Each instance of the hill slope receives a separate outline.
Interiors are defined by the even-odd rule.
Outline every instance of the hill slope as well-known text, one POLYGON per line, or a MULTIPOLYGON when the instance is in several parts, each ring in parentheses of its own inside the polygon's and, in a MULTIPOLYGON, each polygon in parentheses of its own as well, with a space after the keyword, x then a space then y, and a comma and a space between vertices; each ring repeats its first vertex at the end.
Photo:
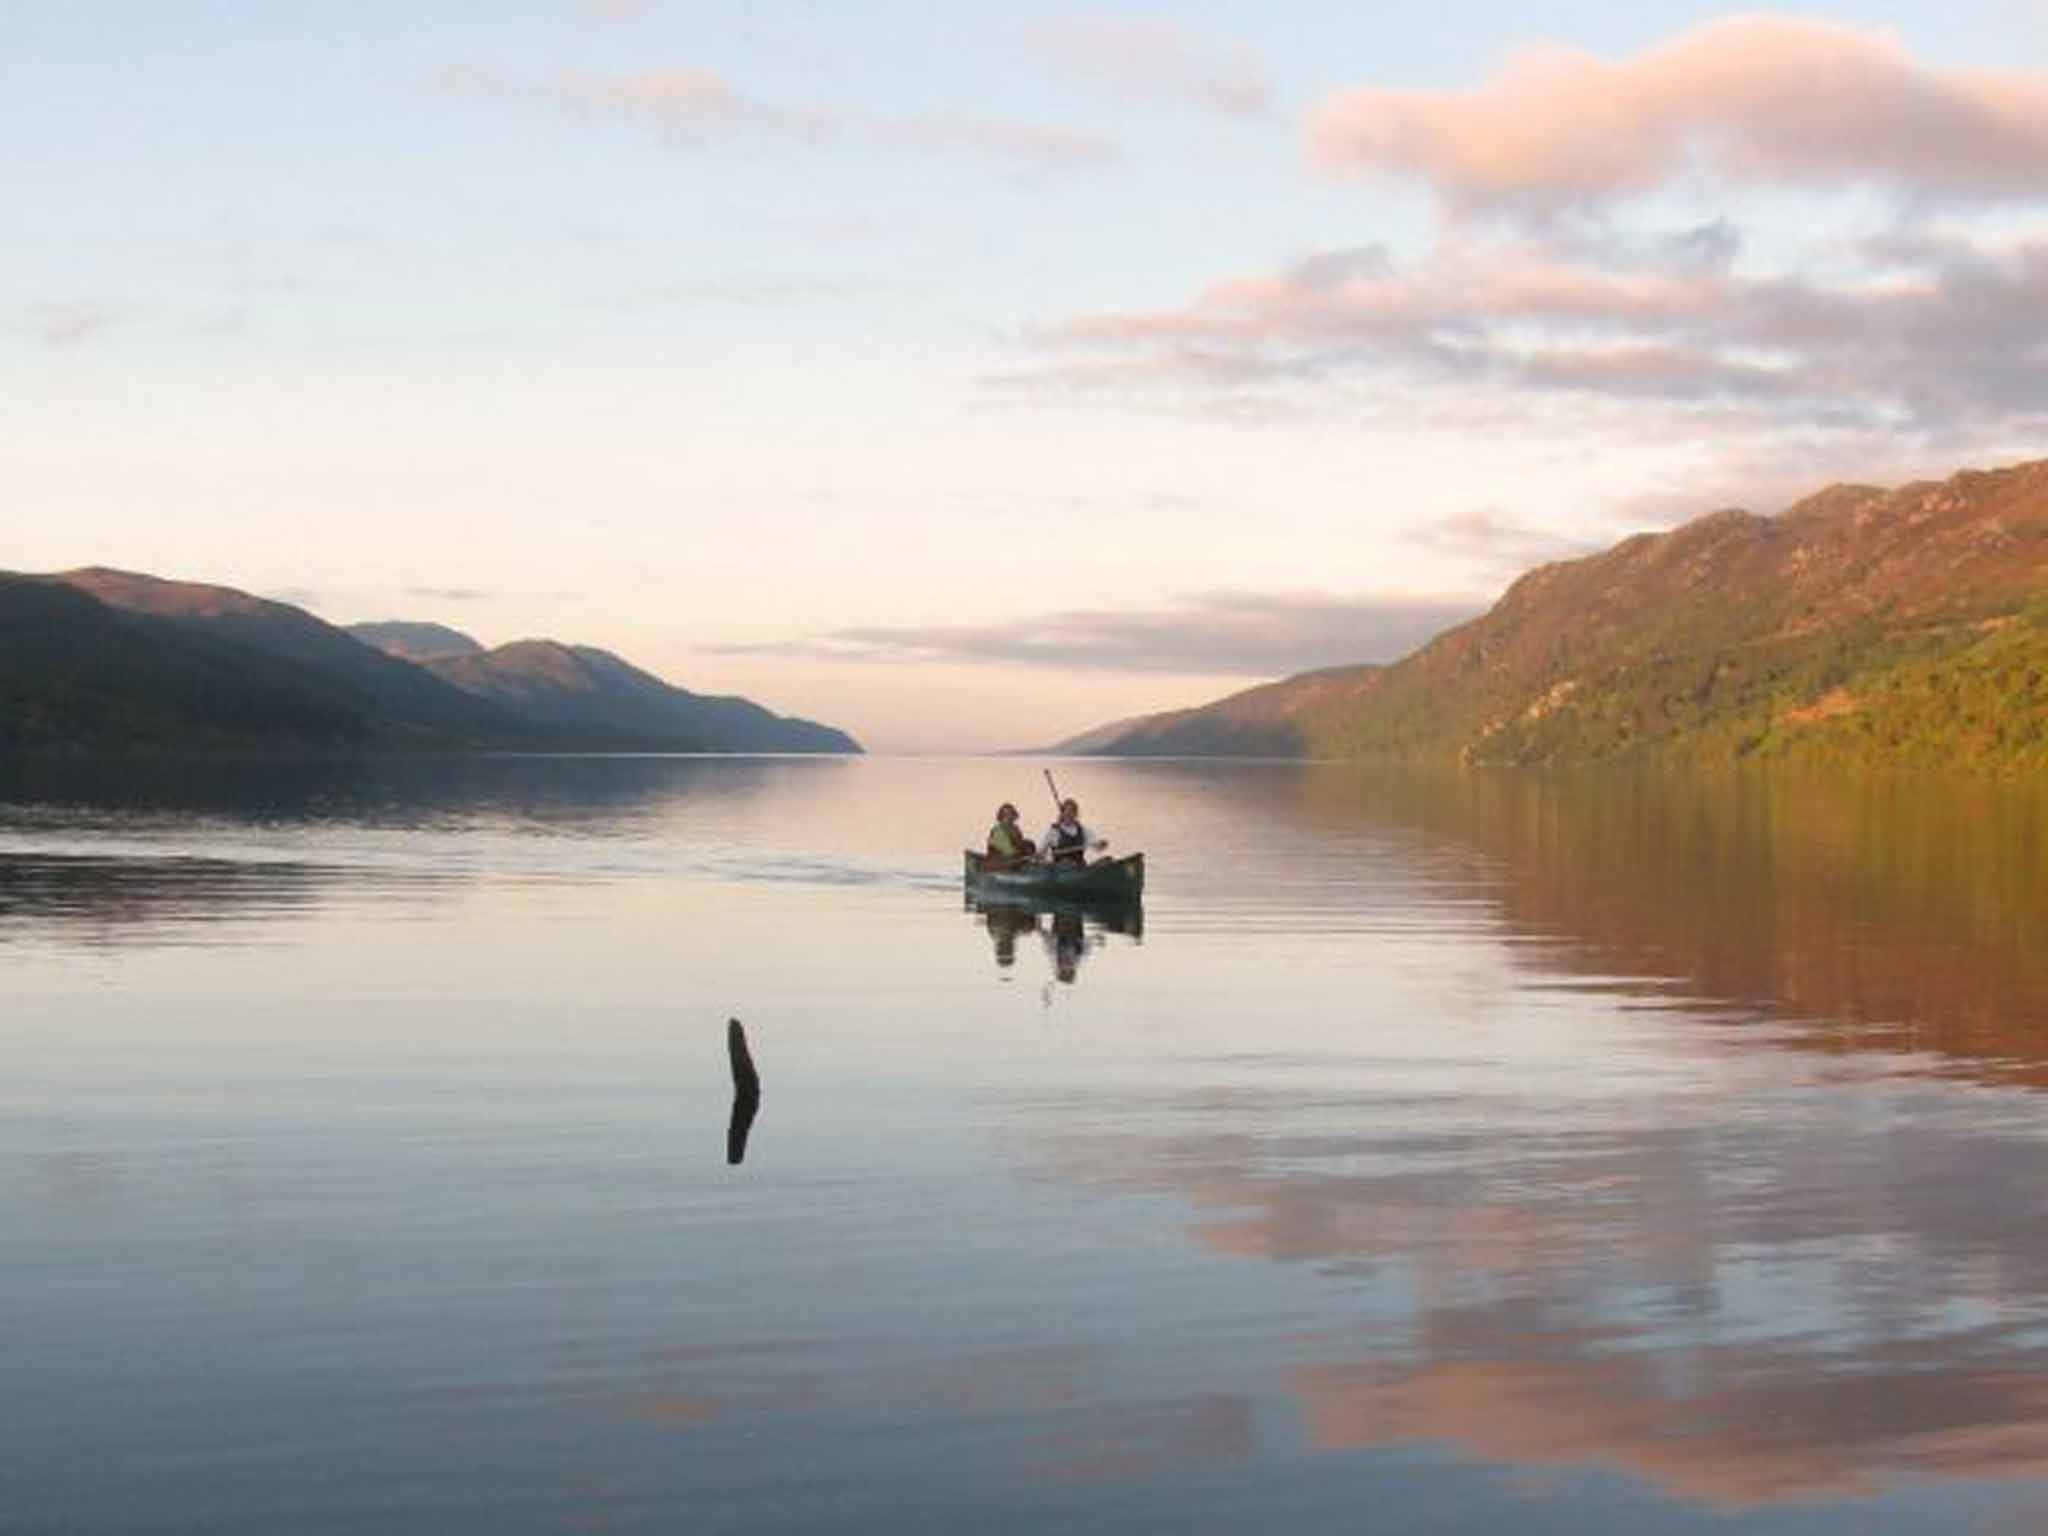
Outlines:
POLYGON ((653 750, 698 746, 669 732, 623 728, 602 719, 531 719, 366 644, 299 609, 228 588, 97 568, 51 576, 0 573, 0 751, 118 751, 653 750))
POLYGON ((0 751, 64 748, 203 748, 282 743, 351 747, 373 743, 381 734, 373 714, 356 695, 300 665, 147 616, 121 613, 86 593, 51 579, 0 573, 0 751))
POLYGON ((1317 720, 1361 706, 1378 685, 1384 666, 1364 665, 1323 669, 1246 690, 1208 705, 1143 716, 1099 727, 1062 742, 1052 751, 1081 755, 1126 756, 1217 756, 1284 757, 1312 755, 1310 732, 1317 720))
POLYGON ((843 732, 806 720, 778 716, 745 698, 701 695, 677 688, 599 648, 528 639, 479 653, 429 657, 421 664, 450 684, 534 722, 553 726, 612 729, 710 750, 744 752, 859 753, 859 745, 843 732))
POLYGON ((300 668, 302 676, 343 701, 364 720, 381 722, 378 734, 412 734, 442 744, 511 745, 528 734, 511 714, 450 685, 423 669, 363 643, 301 609, 221 586, 177 581, 104 568, 88 568, 50 578, 122 613, 157 622, 157 630, 229 644, 300 668))
POLYGON ((1543 763, 1650 754, 1708 760, 1762 755, 1927 765, 2048 763, 2048 461, 1896 489, 1835 486, 1774 517, 1720 511, 1665 534, 1635 536, 1596 556, 1538 568, 1519 579, 1489 613, 1446 633, 1393 666, 1307 673, 1193 710, 1142 719, 1110 735, 1079 738, 1067 748, 1111 755, 1273 752, 1307 756, 1453 758, 1474 762, 1543 763))
POLYGON ((859 752, 846 734, 808 721, 782 718, 744 699, 705 697, 674 688, 603 651, 531 641, 487 653, 474 639, 446 626, 398 622, 339 629, 298 608, 229 588, 95 567, 52 576, 0 575, 0 749, 359 748, 859 752))

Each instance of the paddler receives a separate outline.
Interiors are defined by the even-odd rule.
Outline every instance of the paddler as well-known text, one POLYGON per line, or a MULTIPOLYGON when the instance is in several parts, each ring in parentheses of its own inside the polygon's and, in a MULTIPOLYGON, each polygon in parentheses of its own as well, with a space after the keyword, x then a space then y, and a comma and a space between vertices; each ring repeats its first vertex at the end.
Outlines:
POLYGON ((989 831, 986 848, 988 863, 1002 869, 1016 868, 1032 858, 1036 850, 1030 839, 1022 834, 1018 825, 1019 813, 1016 805, 1006 802, 997 809, 995 823, 989 831))
POLYGON ((1068 798, 1060 801, 1059 816, 1048 828, 1041 844, 1040 856, 1056 864, 1084 864, 1089 851, 1101 851, 1108 846, 1107 839, 1098 837, 1080 821, 1080 808, 1076 800, 1068 798))

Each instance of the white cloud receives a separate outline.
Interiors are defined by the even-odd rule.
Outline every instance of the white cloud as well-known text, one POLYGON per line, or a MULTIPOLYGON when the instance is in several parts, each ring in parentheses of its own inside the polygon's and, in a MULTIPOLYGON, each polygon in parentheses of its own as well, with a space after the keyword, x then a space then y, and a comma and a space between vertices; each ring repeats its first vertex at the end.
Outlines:
POLYGON ((1096 169, 1119 161, 1122 149, 1111 139, 1061 126, 969 112, 887 113, 825 105, 772 103, 749 96, 716 72, 692 66, 671 66, 623 73, 567 71, 539 83, 514 82, 472 67, 444 72, 444 87, 465 94, 543 101, 578 114, 614 117, 643 125, 679 146, 704 147, 717 143, 751 141, 809 150, 868 149, 927 155, 959 155, 1033 174, 1096 169))
POLYGON ((1124 100, 1164 102, 1237 118, 1269 117, 1274 105, 1274 89, 1260 55, 1251 45, 1201 37, 1170 19, 1093 14, 1046 20, 1025 28, 1025 49, 1058 75, 1124 100))
POLYGON ((1428 596, 1344 596, 1322 593, 1225 592, 1191 593, 1171 608, 1143 610, 1068 610, 977 625, 855 627, 783 644, 706 647, 724 654, 797 654, 821 658, 882 662, 1018 664, 1105 671, 1275 677, 1326 666, 1397 659, 1441 631, 1473 616, 1485 606, 1476 598, 1428 596))
POLYGON ((740 272, 674 280, 608 296, 599 302, 606 308, 640 310, 675 304, 705 304, 757 309, 779 309, 807 303, 843 301, 883 292, 887 285, 871 277, 788 272, 740 272))
POLYGON ((1458 557, 1496 579, 1508 581, 1538 565, 1592 554, 1597 546, 1524 523, 1497 508, 1476 508, 1440 517, 1413 530, 1412 537, 1420 544, 1458 557))

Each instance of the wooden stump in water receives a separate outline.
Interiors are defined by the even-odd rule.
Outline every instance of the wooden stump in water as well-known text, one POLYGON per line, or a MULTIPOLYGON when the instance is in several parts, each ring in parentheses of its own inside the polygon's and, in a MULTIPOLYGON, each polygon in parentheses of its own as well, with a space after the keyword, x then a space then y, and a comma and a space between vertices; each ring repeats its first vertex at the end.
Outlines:
POLYGON ((728 1021, 728 1051, 734 1087, 734 1101, 728 1128, 727 1149, 728 1165, 738 1166, 743 1162, 747 1140, 760 1105, 760 1079, 751 1055, 742 1024, 735 1018, 728 1021))

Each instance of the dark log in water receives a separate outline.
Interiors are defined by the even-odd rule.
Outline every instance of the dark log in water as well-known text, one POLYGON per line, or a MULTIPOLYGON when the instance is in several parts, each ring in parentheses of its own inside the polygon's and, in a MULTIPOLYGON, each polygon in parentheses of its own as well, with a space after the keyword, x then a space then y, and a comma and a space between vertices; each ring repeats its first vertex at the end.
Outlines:
POLYGON ((743 1027, 736 1018, 728 1021, 728 1050, 734 1087, 734 1098, 727 1139, 727 1158, 729 1166, 743 1163, 748 1136, 760 1106, 760 1080, 750 1052, 743 1027))

